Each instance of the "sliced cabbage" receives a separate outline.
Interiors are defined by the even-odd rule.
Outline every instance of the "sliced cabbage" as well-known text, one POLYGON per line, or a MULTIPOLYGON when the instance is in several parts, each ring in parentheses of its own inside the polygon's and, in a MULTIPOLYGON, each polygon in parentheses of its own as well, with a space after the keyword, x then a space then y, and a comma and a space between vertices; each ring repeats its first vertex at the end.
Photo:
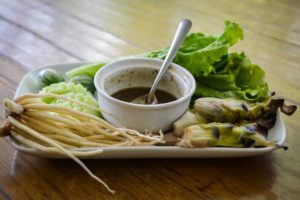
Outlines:
MULTIPOLYGON (((65 83, 67 82, 62 82, 60 83, 52 84, 49 86, 44 87, 40 92, 41 93, 50 93, 62 95, 85 103, 95 107, 98 107, 98 103, 87 89, 80 84, 75 84, 71 82, 65 83)), ((59 105, 65 106, 80 111, 94 115, 98 116, 101 114, 100 113, 94 110, 92 110, 82 106, 80 106, 74 103, 60 99, 50 98, 43 98, 44 103, 59 105)))

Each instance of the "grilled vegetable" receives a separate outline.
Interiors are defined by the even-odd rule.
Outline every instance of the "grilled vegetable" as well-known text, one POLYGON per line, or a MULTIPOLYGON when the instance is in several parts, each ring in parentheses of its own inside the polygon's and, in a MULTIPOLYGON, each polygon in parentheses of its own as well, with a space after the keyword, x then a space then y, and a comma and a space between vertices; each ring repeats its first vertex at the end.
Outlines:
POLYGON ((177 145, 179 146, 188 147, 202 147, 215 146, 217 143, 217 137, 215 137, 213 129, 205 127, 204 127, 201 125, 191 125, 193 126, 188 126, 188 127, 184 129, 184 132, 183 137, 182 137, 177 145))
POLYGON ((71 81, 69 82, 72 82, 76 84, 81 84, 83 86, 92 94, 94 93, 96 89, 95 90, 94 82, 93 78, 87 75, 83 74, 81 75, 75 76, 69 80, 71 81))
POLYGON ((210 121, 221 122, 236 122, 237 120, 248 119, 254 119, 260 115, 265 110, 269 110, 268 104, 270 103, 270 99, 263 102, 250 103, 242 100, 233 99, 229 98, 230 99, 207 98, 200 98, 195 101, 194 107, 196 112, 197 113, 205 118, 210 121))
POLYGON ((263 102, 250 103, 242 100, 233 99, 201 98, 196 100, 194 106, 194 112, 188 111, 178 120, 174 124, 174 134, 182 137, 176 145, 187 147, 205 147, 212 146, 235 147, 263 147, 276 145, 276 141, 267 141, 268 131, 275 125, 278 109, 279 108, 284 113, 291 116, 295 111, 297 107, 293 105, 288 106, 284 104, 284 99, 271 97, 263 102))
POLYGON ((64 77, 58 72, 52 69, 44 69, 40 71, 38 75, 40 82, 44 85, 42 86, 47 86, 52 84, 55 83, 63 82, 64 81, 64 77))
POLYGON ((186 129, 185 127, 183 136, 178 144, 179 146, 188 147, 207 147, 211 146, 234 147, 259 147, 274 146, 275 144, 273 141, 268 141, 266 136, 258 132, 259 129, 255 123, 249 124, 239 125, 235 125, 228 123, 210 123, 208 124, 196 125, 188 126, 186 129))
POLYGON ((196 100, 194 105, 195 111, 198 115, 204 118, 210 122, 223 122, 238 123, 243 120, 247 120, 253 122, 259 122, 259 124, 269 129, 273 127, 276 121, 276 115, 278 108, 284 113, 288 115, 292 115, 295 111, 297 107, 294 105, 290 105, 288 106, 284 104, 284 99, 275 97, 271 97, 263 102, 255 102, 257 103, 242 101, 244 100, 229 99, 207 98, 200 98, 196 100))
POLYGON ((178 136, 181 136, 183 132, 183 129, 188 126, 193 125, 200 123, 200 124, 207 123, 207 120, 201 116, 188 110, 189 111, 186 111, 182 117, 173 124, 174 130, 174 134, 178 136))

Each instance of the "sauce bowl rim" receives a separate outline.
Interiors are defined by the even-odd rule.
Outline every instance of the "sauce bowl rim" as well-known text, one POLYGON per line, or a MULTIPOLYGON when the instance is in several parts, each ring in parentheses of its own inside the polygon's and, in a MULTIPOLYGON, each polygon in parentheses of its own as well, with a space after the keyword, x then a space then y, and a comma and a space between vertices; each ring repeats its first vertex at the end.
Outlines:
MULTIPOLYGON (((182 76, 182 73, 177 73, 177 71, 182 72, 183 72, 190 82, 191 87, 187 89, 189 91, 182 96, 174 101, 169 102, 160 104, 149 105, 130 103, 132 102, 126 102, 115 98, 111 96, 106 92, 104 88, 100 87, 100 83, 99 78, 106 69, 112 65, 114 65, 118 64, 122 65, 123 62, 132 62, 143 61, 148 64, 152 67, 155 62, 161 64, 162 64, 163 60, 158 59, 154 58, 127 58, 125 59, 124 59, 112 62, 109 63, 100 68, 97 72, 94 79, 94 84, 96 88, 97 92, 98 92, 103 96, 115 103, 121 104, 121 105, 133 108, 146 109, 152 110, 172 107, 185 101, 191 97, 194 93, 196 89, 196 82, 192 74, 187 70, 181 66, 175 63, 170 64, 172 68, 173 66, 175 72, 178 76, 182 76)), ((99 95, 98 96, 98 98, 102 98, 99 95)), ((136 68, 138 67, 134 67, 132 68, 136 68)))

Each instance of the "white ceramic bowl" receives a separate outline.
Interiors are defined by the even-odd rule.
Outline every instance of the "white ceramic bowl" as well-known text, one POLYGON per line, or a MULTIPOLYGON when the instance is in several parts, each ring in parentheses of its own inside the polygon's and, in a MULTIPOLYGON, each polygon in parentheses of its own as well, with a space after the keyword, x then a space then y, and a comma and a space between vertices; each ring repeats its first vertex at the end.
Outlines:
POLYGON ((151 87, 152 84, 163 61, 158 59, 144 58, 129 58, 110 63, 102 67, 96 74, 94 80, 97 91, 99 107, 107 112, 102 112, 105 119, 111 123, 119 127, 125 127, 134 129, 139 131, 150 130, 155 132, 160 130, 165 131, 169 130, 172 126, 173 122, 179 118, 188 108, 192 96, 195 90, 196 86, 194 78, 187 70, 180 66, 173 63, 159 84, 158 88, 171 94, 177 98, 177 100, 167 103, 152 105, 147 105, 135 104, 119 100, 110 96, 118 91, 132 87, 151 87))

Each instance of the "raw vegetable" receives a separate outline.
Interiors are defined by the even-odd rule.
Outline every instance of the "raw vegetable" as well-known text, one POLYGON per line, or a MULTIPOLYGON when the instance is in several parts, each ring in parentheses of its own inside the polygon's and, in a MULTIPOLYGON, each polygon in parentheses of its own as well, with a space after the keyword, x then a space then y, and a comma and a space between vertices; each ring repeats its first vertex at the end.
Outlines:
POLYGON ((78 75, 73 77, 73 78, 70 79, 70 82, 72 82, 76 84, 80 84, 86 88, 91 94, 94 94, 95 90, 96 90, 94 85, 94 81, 92 77, 88 76, 89 75, 81 74, 83 75, 78 75))
MULTIPOLYGON (((65 96, 78 101, 83 102, 89 105, 96 107, 98 107, 98 103, 97 102, 91 94, 91 93, 87 91, 87 89, 80 84, 75 84, 71 82, 65 83, 67 82, 60 82, 62 83, 53 84, 49 86, 43 88, 40 92, 41 93, 51 93, 65 96)), ((96 111, 92 109, 87 109, 86 107, 75 104, 69 101, 66 101, 62 99, 52 98, 43 98, 44 102, 49 104, 65 106, 80 111, 90 114, 98 116, 100 115, 100 112, 96 111)))
POLYGON ((87 75, 93 78, 98 70, 103 66, 109 62, 103 62, 101 63, 97 63, 84 65, 80 67, 73 69, 67 72, 66 71, 66 76, 70 79, 76 76, 81 75, 87 75))
POLYGON ((63 76, 58 72, 52 69, 44 69, 39 72, 38 77, 43 86, 47 86, 55 83, 63 82, 64 80, 63 76))
POLYGON ((6 121, 0 129, 0 136, 10 135, 15 140, 25 146, 45 152, 53 152, 60 153, 67 156, 76 162, 93 178, 105 187, 110 193, 116 193, 108 185, 89 170, 84 163, 79 160, 76 156, 91 156, 102 152, 102 147, 115 146, 147 146, 159 143, 163 143, 163 135, 144 135, 134 130, 122 128, 116 128, 104 120, 95 116, 63 106, 51 105, 42 102, 40 98, 52 98, 64 100, 78 105, 87 109, 92 109, 96 111, 100 111, 100 109, 92 106, 64 96, 52 94, 27 94, 16 98, 14 101, 6 99, 4 101, 8 116, 6 121), (84 147, 98 147, 98 150, 79 151, 75 149, 84 147))
MULTIPOLYGON (((230 46, 234 45, 237 41, 243 39, 243 30, 235 23, 227 21, 225 23, 225 29, 223 33, 219 35, 206 35, 202 33, 192 33, 186 38, 182 46, 175 57, 174 62, 188 69, 194 76, 197 82, 197 87, 194 95, 194 99, 200 97, 209 97, 226 98, 231 97, 248 100, 249 101, 264 101, 268 96, 268 86, 265 80, 265 74, 262 68, 250 62, 249 58, 243 53, 229 53, 228 51, 230 46)), ((77 69, 74 69, 66 73, 68 77, 81 74, 87 74, 92 77, 106 62, 83 66, 77 69)), ((147 53, 140 55, 136 55, 139 57, 144 57, 164 59, 168 51, 168 47, 161 50, 147 53)))
POLYGON ((196 76, 197 84, 197 88, 195 94, 196 97, 211 97, 226 98, 231 97, 248 100, 249 101, 264 101, 268 96, 268 86, 265 80, 265 73, 262 68, 256 65, 251 63, 244 53, 239 54, 235 53, 232 53, 222 58, 222 60, 215 65, 216 73, 212 73, 206 76, 202 75, 196 76))
POLYGON ((75 68, 66 72, 65 75, 66 75, 68 79, 70 79, 76 76, 81 75, 87 75, 93 78, 99 69, 110 62, 119 60, 128 58, 145 57, 145 54, 139 54, 137 55, 122 57, 115 58, 110 60, 97 63, 92 63, 83 65, 77 68, 75 68))
MULTIPOLYGON (((204 75, 206 76, 211 73, 216 71, 213 64, 219 62, 223 56, 228 54, 228 48, 236 43, 239 39, 243 39, 243 32, 241 28, 235 23, 227 21, 225 23, 225 29, 224 33, 218 36, 206 35, 202 33, 194 33, 189 35, 185 40, 185 41, 175 57, 174 62, 186 68, 196 77, 199 75, 204 75)), ((164 59, 168 51, 168 47, 160 51, 152 52, 145 55, 148 57, 164 59)))

